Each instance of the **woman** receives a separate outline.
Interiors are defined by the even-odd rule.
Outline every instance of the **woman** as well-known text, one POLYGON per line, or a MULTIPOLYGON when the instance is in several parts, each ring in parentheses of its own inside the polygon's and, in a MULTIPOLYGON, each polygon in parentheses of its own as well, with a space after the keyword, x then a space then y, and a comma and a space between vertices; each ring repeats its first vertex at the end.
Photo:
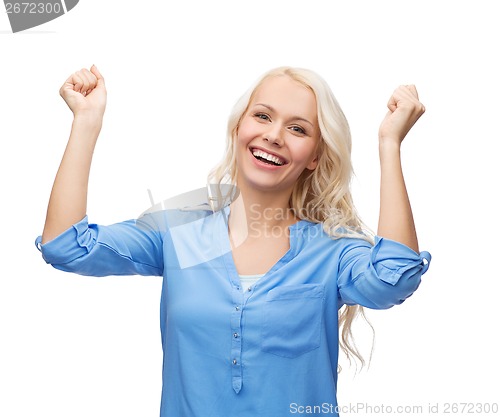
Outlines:
POLYGON ((350 323, 362 306, 379 309, 401 303, 416 290, 431 258, 427 252, 420 253, 400 160, 400 143, 424 111, 414 86, 397 87, 388 104, 389 110, 379 130, 381 170, 381 201, 378 231, 374 239, 367 234, 354 208, 349 187, 352 174, 349 125, 327 84, 313 71, 280 67, 264 75, 237 103, 229 120, 227 150, 223 160, 210 176, 211 184, 231 183, 239 189, 236 197, 218 210, 166 210, 149 213, 140 218, 108 226, 88 225, 86 214, 87 185, 92 155, 101 126, 106 102, 105 80, 94 65, 90 70, 83 69, 70 76, 59 91, 75 115, 71 135, 52 189, 43 236, 38 239, 45 261, 59 269, 94 276, 142 274, 163 276, 161 327, 164 356, 161 416, 284 416, 308 409, 337 416, 336 396, 339 317, 344 326, 341 347, 350 355, 359 356, 349 343, 350 323))

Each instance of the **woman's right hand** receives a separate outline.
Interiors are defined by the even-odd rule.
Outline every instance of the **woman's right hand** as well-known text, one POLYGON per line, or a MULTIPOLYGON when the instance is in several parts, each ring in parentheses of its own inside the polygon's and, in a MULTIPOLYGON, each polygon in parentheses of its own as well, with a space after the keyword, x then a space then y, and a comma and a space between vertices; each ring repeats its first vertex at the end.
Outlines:
POLYGON ((107 94, 104 79, 95 65, 88 70, 84 68, 72 74, 65 82, 60 89, 59 92, 75 116, 82 114, 88 113, 93 115, 102 117, 105 111, 107 94))
POLYGON ((102 125, 102 119, 106 105, 106 90, 103 77, 94 65, 89 70, 85 69, 76 72, 69 77, 60 89, 60 94, 74 114, 74 118, 69 139, 55 179, 48 205, 46 221, 42 237, 42 244, 53 239, 86 216, 87 206, 88 182, 94 148, 102 125))

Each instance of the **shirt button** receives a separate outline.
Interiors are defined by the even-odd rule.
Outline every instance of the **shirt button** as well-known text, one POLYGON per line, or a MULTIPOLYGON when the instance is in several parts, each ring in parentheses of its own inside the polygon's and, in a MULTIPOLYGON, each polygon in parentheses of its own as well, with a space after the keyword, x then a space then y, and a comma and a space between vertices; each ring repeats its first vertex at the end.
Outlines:
POLYGON ((232 362, 234 366, 235 365, 237 364, 237 360, 235 359, 234 358, 232 362))
POLYGON ((234 338, 238 338, 239 336, 239 334, 235 332, 234 335, 233 333, 234 338))
POLYGON ((235 306, 235 310, 238 311, 240 310, 240 307, 239 306, 235 306))
POLYGON ((252 290, 252 289, 250 286, 248 289, 248 292, 251 292, 252 290))

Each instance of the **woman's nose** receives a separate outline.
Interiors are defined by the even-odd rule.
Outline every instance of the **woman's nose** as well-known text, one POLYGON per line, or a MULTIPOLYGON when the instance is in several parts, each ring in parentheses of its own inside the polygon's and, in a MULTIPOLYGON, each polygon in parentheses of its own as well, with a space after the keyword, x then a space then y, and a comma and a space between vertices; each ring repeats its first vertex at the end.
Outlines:
POLYGON ((264 140, 269 142, 271 144, 275 144, 279 146, 283 146, 282 134, 281 129, 277 126, 273 126, 273 127, 266 131, 264 135, 264 140))

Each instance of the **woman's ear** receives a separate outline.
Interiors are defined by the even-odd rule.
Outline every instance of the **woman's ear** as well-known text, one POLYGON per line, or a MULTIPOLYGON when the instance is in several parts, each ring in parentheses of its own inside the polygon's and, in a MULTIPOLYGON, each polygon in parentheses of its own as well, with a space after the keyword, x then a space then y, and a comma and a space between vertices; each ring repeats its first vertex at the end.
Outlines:
POLYGON ((236 138, 237 138, 239 131, 239 130, 241 123, 242 118, 241 116, 233 130, 233 137, 236 138))
POLYGON ((319 160, 323 147, 323 140, 321 137, 316 147, 316 150, 313 158, 309 163, 306 168, 312 171, 316 168, 319 162, 319 160))
POLYGON ((310 162, 307 166, 306 168, 312 171, 313 170, 317 167, 319 160, 319 155, 316 155, 310 162))

